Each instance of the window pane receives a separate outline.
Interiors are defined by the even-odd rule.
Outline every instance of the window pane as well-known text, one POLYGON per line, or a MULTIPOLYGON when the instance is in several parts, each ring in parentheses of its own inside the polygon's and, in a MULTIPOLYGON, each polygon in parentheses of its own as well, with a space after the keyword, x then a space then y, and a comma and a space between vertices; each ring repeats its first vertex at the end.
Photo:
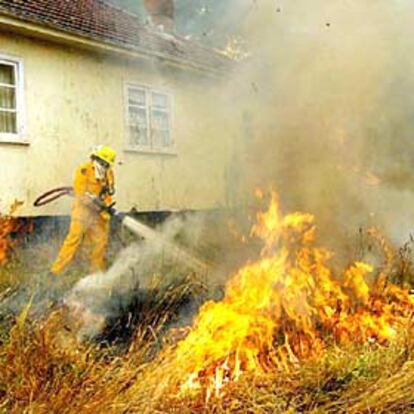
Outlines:
POLYGON ((146 95, 145 90, 139 89, 129 88, 128 93, 129 99, 129 103, 130 105, 134 105, 145 106, 146 104, 146 95))
POLYGON ((15 88, 4 87, 0 86, 0 108, 7 109, 15 109, 16 107, 16 92, 15 88))
POLYGON ((149 145, 148 138, 148 130, 139 126, 132 126, 134 125, 130 126, 130 142, 132 146, 147 146, 149 145))
POLYGON ((13 113, 0 111, 0 133, 17 133, 17 128, 16 113, 13 113))
POLYGON ((168 95, 157 93, 152 93, 152 106, 155 108, 163 109, 167 110, 168 108, 168 95))
POLYGON ((132 125, 139 125, 139 126, 147 128, 147 111, 144 109, 139 108, 135 107, 130 107, 129 112, 129 123, 132 125))
POLYGON ((168 131, 160 131, 160 135, 161 135, 160 139, 163 147, 171 147, 172 143, 171 141, 170 132, 168 131))
POLYGON ((168 113, 160 111, 154 110, 152 112, 151 120, 152 128, 155 129, 159 129, 168 130, 169 128, 169 117, 168 113))
POLYGON ((15 85, 16 81, 15 80, 15 67, 11 65, 0 64, 0 83, 11 85, 15 85))
POLYGON ((171 145, 170 134, 168 130, 159 130, 153 129, 152 132, 152 138, 153 146, 156 148, 166 148, 171 147, 171 145))
POLYGON ((170 133, 169 118, 169 114, 166 112, 158 110, 153 110, 151 113, 151 134, 152 140, 154 147, 161 148, 170 147, 171 145, 170 133))

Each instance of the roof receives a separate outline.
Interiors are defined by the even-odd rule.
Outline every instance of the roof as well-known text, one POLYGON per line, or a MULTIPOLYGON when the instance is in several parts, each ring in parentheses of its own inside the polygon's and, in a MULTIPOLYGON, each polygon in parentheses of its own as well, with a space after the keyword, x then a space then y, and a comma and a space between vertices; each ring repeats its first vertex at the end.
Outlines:
POLYGON ((0 13, 25 21, 66 32, 85 38, 127 49, 142 51, 150 55, 166 57, 175 60, 179 60, 183 63, 209 70, 225 70, 231 62, 229 58, 215 50, 203 46, 196 42, 178 36, 157 31, 141 23, 138 16, 109 4, 102 0, 0 0, 0 13))

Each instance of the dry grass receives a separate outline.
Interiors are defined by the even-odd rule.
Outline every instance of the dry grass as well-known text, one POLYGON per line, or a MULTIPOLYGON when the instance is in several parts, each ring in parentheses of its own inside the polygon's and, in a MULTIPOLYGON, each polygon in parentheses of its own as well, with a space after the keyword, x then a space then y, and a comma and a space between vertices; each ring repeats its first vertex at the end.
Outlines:
POLYGON ((50 321, 37 327, 16 323, 9 342, 1 351, 0 378, 1 407, 9 413, 142 413, 147 412, 162 413, 306 413, 408 413, 413 411, 414 368, 412 339, 404 336, 388 347, 364 348, 349 350, 332 349, 322 360, 304 365, 289 373, 272 372, 243 378, 240 382, 230 385, 221 398, 213 398, 207 402, 199 396, 181 399, 168 392, 157 394, 157 387, 164 378, 158 376, 163 367, 156 362, 148 362, 153 344, 141 336, 136 338, 133 347, 127 355, 107 360, 101 351, 91 348, 73 348, 69 350, 58 345, 53 339, 51 333, 56 327, 50 321))
MULTIPOLYGON (((180 367, 174 366, 172 355, 176 335, 166 331, 173 321, 176 308, 188 294, 203 295, 203 288, 193 277, 161 289, 154 288, 151 300, 141 305, 134 327, 134 335, 126 348, 95 344, 79 344, 76 340, 76 322, 69 318, 65 308, 51 309, 40 319, 29 318, 30 308, 26 307, 16 319, 0 328, 0 413, 63 414, 129 414, 186 413, 293 414, 305 413, 318 414, 363 414, 414 413, 414 333, 413 324, 400 332, 393 342, 385 346, 374 344, 342 349, 333 344, 320 359, 301 362, 282 372, 277 370, 242 376, 240 380, 227 386, 220 397, 211 397, 207 402, 203 394, 180 396, 176 381, 180 374, 180 367)), ((4 290, 30 278, 23 263, 13 262, 0 269, 0 285, 4 290)))
POLYGON ((15 413, 175 413, 252 413, 256 414, 309 413, 343 414, 348 413, 411 413, 414 408, 414 331, 410 328, 401 333, 395 341, 384 347, 375 344, 343 349, 334 346, 319 360, 305 362, 292 368, 288 373, 275 371, 246 376, 236 383, 229 385, 219 398, 213 397, 208 401, 201 395, 179 397, 175 379, 179 374, 179 367, 172 366, 167 340, 162 340, 163 328, 180 296, 186 292, 185 284, 162 291, 164 301, 159 297, 159 306, 143 308, 144 315, 137 325, 135 335, 127 351, 121 354, 110 348, 78 344, 70 329, 64 308, 54 310, 41 321, 31 321, 27 316, 28 307, 17 318, 9 334, 8 340, 0 348, 0 412, 15 413))
MULTIPOLYGON (((281 413, 342 413, 411 413, 414 408, 414 398, 412 394, 414 378, 414 369, 412 340, 404 336, 387 347, 361 347, 350 350, 332 349, 319 361, 305 363, 289 373, 273 372, 243 378, 240 382, 230 385, 221 398, 213 398, 207 404, 201 397, 187 400, 160 398, 156 412, 170 412, 241 413, 281 413)), ((136 407, 138 413, 141 407, 136 407)))

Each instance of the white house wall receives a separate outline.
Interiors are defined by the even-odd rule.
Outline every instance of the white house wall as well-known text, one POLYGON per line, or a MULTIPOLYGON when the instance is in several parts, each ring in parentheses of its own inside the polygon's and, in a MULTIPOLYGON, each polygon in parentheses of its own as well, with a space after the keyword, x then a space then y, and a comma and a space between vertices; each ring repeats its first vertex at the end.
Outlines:
POLYGON ((113 146, 118 151, 120 164, 116 166, 118 208, 125 211, 133 206, 144 211, 171 209, 194 209, 219 207, 226 205, 226 179, 233 137, 225 120, 220 117, 214 85, 218 82, 196 73, 144 60, 137 62, 123 60, 112 57, 15 35, 0 32, 0 54, 15 56, 23 60, 25 81, 24 88, 26 119, 25 146, 0 143, 0 158, 2 173, 0 184, 2 212, 15 197, 26 202, 21 214, 29 215, 36 214, 44 215, 67 214, 70 208, 70 200, 66 199, 41 209, 33 209, 31 206, 36 196, 54 187, 71 184, 74 168, 86 159, 92 146, 103 143, 113 146), (127 133, 126 123, 125 86, 129 82, 149 86, 172 93, 173 99, 173 136, 176 143, 176 155, 147 154, 126 151, 127 133))

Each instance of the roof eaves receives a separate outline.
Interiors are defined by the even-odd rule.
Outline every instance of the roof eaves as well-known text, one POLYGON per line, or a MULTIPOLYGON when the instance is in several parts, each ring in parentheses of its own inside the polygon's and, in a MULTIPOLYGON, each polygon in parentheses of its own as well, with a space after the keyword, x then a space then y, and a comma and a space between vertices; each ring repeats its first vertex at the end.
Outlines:
MULTIPOLYGON (((0 14, 10 18, 44 27, 50 30, 64 33, 68 35, 72 35, 84 39, 88 39, 103 45, 110 45, 128 52, 135 52, 148 57, 152 57, 191 68, 200 71, 205 72, 219 76, 223 76, 226 72, 226 70, 215 67, 211 67, 198 63, 191 59, 187 59, 184 57, 176 57, 154 50, 142 47, 129 43, 120 41, 116 39, 105 38, 105 39, 92 33, 88 33, 72 28, 69 29, 58 22, 51 23, 34 16, 18 15, 11 13, 4 9, 0 9, 0 14)), ((197 44, 197 46, 211 52, 209 49, 197 44)), ((232 62, 231 59, 223 55, 221 55, 229 60, 229 66, 232 62)), ((159 36, 161 35, 157 33, 153 32, 150 34, 159 36)), ((177 40, 183 41, 181 38, 177 37, 177 40)), ((220 52, 214 51, 215 54, 220 52)))

